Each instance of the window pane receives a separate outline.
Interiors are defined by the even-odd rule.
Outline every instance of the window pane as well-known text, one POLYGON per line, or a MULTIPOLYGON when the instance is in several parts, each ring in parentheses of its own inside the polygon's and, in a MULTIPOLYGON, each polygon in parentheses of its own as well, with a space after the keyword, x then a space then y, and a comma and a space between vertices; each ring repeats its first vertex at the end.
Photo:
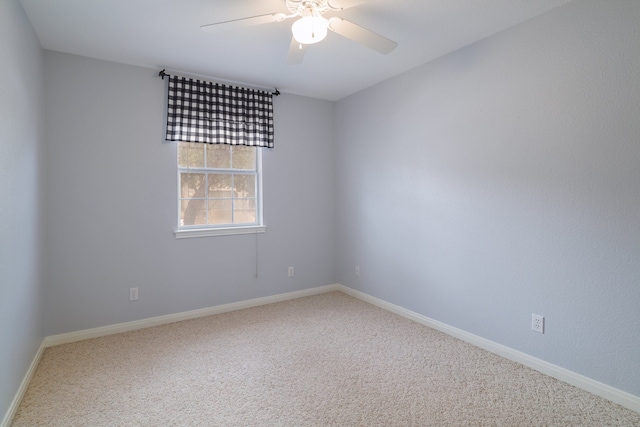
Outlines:
POLYGON ((219 198, 226 198, 230 199, 232 196, 232 174, 209 174, 209 192, 208 196, 210 199, 219 198))
POLYGON ((256 195, 255 175, 250 175, 234 174, 234 198, 254 198, 256 195))
POLYGON ((234 223, 256 223, 256 199, 237 199, 234 203, 234 223))
POLYGON ((180 219, 180 224, 185 226, 192 225, 197 225, 206 224, 206 219, 207 219, 205 207, 205 200, 201 199, 193 199, 189 200, 181 200, 180 219))
POLYGON ((231 167, 231 146, 227 145, 215 144, 207 145, 207 153, 206 157, 207 161, 207 167, 210 168, 227 168, 227 169, 231 167))
POLYGON ((178 142, 178 149, 179 167, 204 167, 204 156, 205 144, 199 143, 192 143, 178 142))
POLYGON ((209 200, 209 224, 232 224, 232 200, 209 200))
POLYGON ((258 224, 258 188, 257 161, 260 154, 255 147, 192 143, 178 143, 179 213, 179 227, 185 227, 241 225, 258 224), (191 171, 187 168, 198 168, 198 171, 191 171))
POLYGON ((236 169, 255 170, 256 166, 256 152, 257 148, 253 147, 239 146, 233 146, 233 163, 232 167, 236 169))
POLYGON ((180 173, 180 197, 185 199, 188 198, 205 198, 205 174, 198 174, 180 173))

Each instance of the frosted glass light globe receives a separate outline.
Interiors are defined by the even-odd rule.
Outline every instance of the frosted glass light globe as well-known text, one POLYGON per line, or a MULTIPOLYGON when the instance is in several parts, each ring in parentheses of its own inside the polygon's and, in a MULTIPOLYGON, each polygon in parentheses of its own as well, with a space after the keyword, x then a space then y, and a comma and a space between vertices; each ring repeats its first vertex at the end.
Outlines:
POLYGON ((324 18, 320 16, 306 16, 293 23, 292 28, 293 35, 296 41, 302 44, 314 44, 324 39, 327 35, 328 21, 324 18))

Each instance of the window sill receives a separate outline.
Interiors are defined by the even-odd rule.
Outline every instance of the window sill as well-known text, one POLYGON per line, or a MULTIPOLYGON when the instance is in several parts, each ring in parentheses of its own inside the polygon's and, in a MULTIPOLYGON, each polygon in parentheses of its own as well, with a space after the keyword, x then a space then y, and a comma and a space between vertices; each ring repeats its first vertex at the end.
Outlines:
POLYGON ((195 238, 203 237, 220 236, 264 233, 266 230, 266 226, 243 226, 241 227, 209 228, 211 229, 204 228, 198 229, 184 229, 176 230, 174 233, 176 239, 195 238))

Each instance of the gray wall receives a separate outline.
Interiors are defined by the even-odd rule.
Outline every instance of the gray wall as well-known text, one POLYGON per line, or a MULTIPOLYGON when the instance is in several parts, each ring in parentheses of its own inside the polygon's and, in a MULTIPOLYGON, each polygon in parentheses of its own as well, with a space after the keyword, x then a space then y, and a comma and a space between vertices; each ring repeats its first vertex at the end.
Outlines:
POLYGON ((44 336, 249 299, 338 282, 640 396, 640 285, 640 171, 640 87, 636 76, 640 67, 640 3, 587 0, 573 3, 336 103, 289 95, 275 98, 277 148, 264 151, 265 235, 175 240, 176 146, 163 140, 165 83, 155 77, 156 71, 52 52, 43 55, 18 3, 0 2, 0 219, 0 414, 5 412, 44 336), (548 328, 543 336, 529 330, 531 312, 545 315, 548 328), (140 287, 140 301, 128 302, 128 287, 140 287), (294 279, 285 276, 289 265, 297 267, 294 279), (356 263, 362 267, 361 278, 353 274, 356 263), (47 277, 46 305, 41 277, 47 277))
POLYGON ((336 110, 338 237, 338 282, 445 323, 640 396, 640 88, 640 1, 577 1, 338 102, 336 110), (546 332, 543 336, 530 330, 532 312, 546 316, 546 332), (354 265, 361 265, 361 277, 354 276, 354 265))
POLYGON ((173 233, 177 220, 176 144, 164 142, 163 133, 166 82, 157 77, 158 71, 46 51, 47 177, 47 270, 46 334, 51 335, 239 301, 335 283, 335 265, 333 251, 335 225, 333 151, 333 103, 285 94, 274 99, 276 148, 263 151, 265 234, 201 238, 176 240, 173 233), (129 301, 129 287, 139 287, 140 300, 129 301), (287 277, 287 266, 295 266, 296 277, 287 277), (256 279, 256 252, 258 256, 258 275, 256 279))
POLYGON ((42 129, 44 124, 43 53, 18 1, 0 1, 0 96, 0 421, 8 409, 19 386, 44 337, 43 309, 44 291, 42 284, 43 247, 44 171, 42 162, 44 149, 42 129))

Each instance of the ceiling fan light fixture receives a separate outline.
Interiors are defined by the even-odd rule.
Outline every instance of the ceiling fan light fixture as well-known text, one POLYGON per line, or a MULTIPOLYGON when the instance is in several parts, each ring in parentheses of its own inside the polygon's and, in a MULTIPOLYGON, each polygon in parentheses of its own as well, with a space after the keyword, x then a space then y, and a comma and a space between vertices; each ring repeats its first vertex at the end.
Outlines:
POLYGON ((313 44, 321 41, 326 37, 329 23, 326 19, 320 16, 304 16, 292 24, 292 32, 295 39, 298 43, 305 44, 313 44))

